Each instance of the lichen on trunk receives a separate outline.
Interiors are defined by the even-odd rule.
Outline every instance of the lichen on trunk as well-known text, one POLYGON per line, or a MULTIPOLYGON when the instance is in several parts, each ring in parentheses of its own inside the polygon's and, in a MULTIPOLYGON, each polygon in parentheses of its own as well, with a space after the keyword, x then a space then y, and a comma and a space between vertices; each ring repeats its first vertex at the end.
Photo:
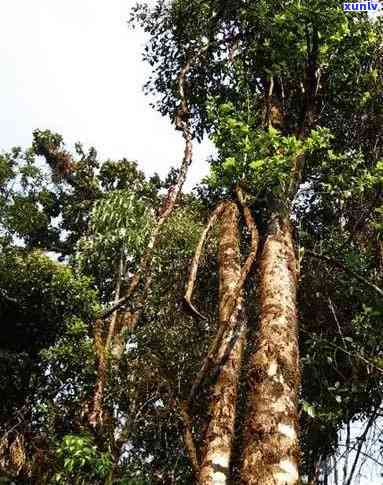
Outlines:
POLYGON ((254 353, 251 357, 248 379, 248 405, 244 437, 244 448, 242 457, 241 482, 248 485, 296 485, 299 481, 298 469, 299 455, 297 398, 300 379, 296 298, 298 276, 297 263, 293 243, 291 227, 287 221, 276 216, 272 220, 260 260, 260 305, 261 313, 257 344, 254 353))
POLYGON ((221 219, 219 245, 219 325, 226 327, 218 352, 217 358, 218 362, 222 362, 212 394, 212 399, 210 411, 210 420, 205 437, 205 444, 204 455, 199 478, 200 483, 206 485, 222 485, 228 482, 230 471, 230 460, 236 410, 237 390, 246 330, 243 308, 243 297, 241 293, 237 300, 234 311, 228 303, 229 298, 234 292, 241 273, 238 222, 238 209, 236 203, 228 202, 225 206, 221 219))

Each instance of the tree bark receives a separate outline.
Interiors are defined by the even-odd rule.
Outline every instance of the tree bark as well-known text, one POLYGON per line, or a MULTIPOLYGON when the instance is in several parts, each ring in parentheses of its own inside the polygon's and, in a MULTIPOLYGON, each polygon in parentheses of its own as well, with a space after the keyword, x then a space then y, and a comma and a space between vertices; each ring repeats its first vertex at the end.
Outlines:
MULTIPOLYGON (((99 319, 95 327, 95 345, 96 355, 98 359, 97 366, 97 377, 93 397, 92 410, 89 416, 89 424, 95 428, 98 424, 102 424, 103 420, 103 404, 104 394, 108 373, 108 355, 114 334, 117 317, 117 310, 112 314, 105 343, 103 343, 102 328, 103 322, 99 319)), ((115 294, 115 303, 119 300, 120 296, 121 286, 125 263, 124 262, 124 258, 120 256, 117 272, 115 294)))
POLYGON ((230 461, 236 411, 237 390, 241 365, 246 329, 246 324, 243 313, 243 301, 242 290, 237 300, 234 312, 232 310, 232 306, 227 304, 236 288, 241 272, 238 224, 238 206, 232 202, 228 202, 225 206, 222 216, 220 228, 219 249, 219 325, 227 327, 222 339, 218 352, 217 361, 223 361, 213 391, 209 423, 205 438, 205 452, 200 471, 199 483, 205 485, 222 485, 228 483, 230 471, 230 461), (238 336, 231 348, 229 346, 237 332, 238 336), (224 355, 229 347, 229 353, 224 359, 224 355))
POLYGON ((290 224, 276 216, 272 218, 260 262, 261 310, 259 333, 256 349, 251 358, 248 380, 249 385, 248 406, 245 427, 243 459, 241 473, 241 483, 248 485, 297 485, 299 480, 298 468, 299 456, 297 396, 300 380, 296 298, 298 275, 297 264, 290 224))

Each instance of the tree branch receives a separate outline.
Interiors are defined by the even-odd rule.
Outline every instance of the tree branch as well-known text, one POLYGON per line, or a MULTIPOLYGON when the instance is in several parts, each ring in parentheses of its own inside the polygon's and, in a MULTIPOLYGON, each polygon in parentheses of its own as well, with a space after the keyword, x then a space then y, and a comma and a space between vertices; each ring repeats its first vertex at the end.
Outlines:
POLYGON ((185 447, 187 451, 193 470, 196 479, 198 480, 200 469, 196 446, 194 440, 192 430, 192 421, 188 411, 188 406, 187 402, 183 401, 180 404, 180 415, 183 423, 184 431, 184 439, 185 447))
MULTIPOLYGON (((94 339, 97 361, 97 376, 93 396, 92 409, 89 415, 89 423, 94 429, 98 424, 102 425, 104 412, 103 408, 104 394, 108 373, 107 363, 108 355, 115 332, 115 329, 117 317, 117 310, 112 315, 109 323, 108 330, 105 342, 103 342, 102 329, 102 320, 98 320, 95 327, 95 334, 94 339)), ((124 273, 124 259, 121 253, 117 268, 117 272, 115 294, 115 302, 119 299, 123 273, 124 273)))
POLYGON ((324 342, 331 347, 340 351, 352 357, 354 357, 362 361, 366 364, 378 371, 379 373, 383 374, 383 368, 382 368, 378 366, 371 360, 367 359, 358 353, 352 352, 338 345, 319 335, 317 335, 313 336, 313 333, 306 330, 302 328, 299 330, 306 334, 311 336, 312 338, 316 338, 324 342))
MULTIPOLYGON (((222 303, 230 309, 227 311, 228 317, 225 323, 220 326, 211 345, 199 371, 193 383, 189 396, 189 403, 191 403, 197 390, 201 384, 212 364, 216 367, 222 365, 222 359, 218 362, 215 361, 218 348, 224 334, 228 327, 231 318, 237 307, 237 304, 240 294, 250 270, 256 257, 259 243, 259 236, 258 231, 250 210, 245 203, 243 191, 239 186, 236 189, 238 199, 243 209, 245 222, 251 235, 251 245, 250 252, 241 270, 239 278, 231 295, 222 303)), ((228 353, 224 350, 223 357, 228 353)))
POLYGON ((195 59, 189 60, 186 63, 181 69, 178 78, 178 83, 180 99, 180 104, 176 118, 176 127, 181 128, 185 142, 184 154, 175 185, 169 188, 165 201, 165 206, 162 210, 152 233, 146 249, 141 259, 138 271, 133 276, 125 295, 110 308, 104 311, 100 316, 101 320, 107 318, 120 308, 126 304, 134 293, 142 277, 146 276, 150 270, 153 258, 154 249, 157 242, 160 231, 162 227, 175 207, 175 204, 184 184, 188 169, 192 161, 192 133, 190 121, 188 116, 186 116, 185 110, 189 111, 185 90, 185 84, 187 75, 191 68, 194 60, 199 56, 197 55, 195 59))
POLYGON ((381 296, 383 296, 383 290, 370 281, 365 278, 356 272, 352 270, 336 259, 327 255, 317 253, 307 249, 306 253, 315 258, 323 260, 328 262, 334 265, 348 273, 363 284, 368 286, 381 296))
POLYGON ((376 418, 377 413, 379 408, 379 406, 377 406, 370 417, 364 430, 361 436, 359 437, 358 442, 357 452, 351 469, 350 474, 346 483, 346 485, 351 485, 353 476, 355 472, 356 466, 359 459, 360 453, 361 455, 361 450, 366 439, 368 433, 376 418))
POLYGON ((215 224, 217 219, 221 214, 225 208, 226 202, 221 202, 216 208, 211 215, 202 233, 198 243, 196 249, 191 266, 189 277, 186 287, 186 292, 184 298, 185 301, 189 307, 195 315, 202 319, 207 320, 207 317, 200 313, 194 306, 191 301, 192 295, 194 288, 200 259, 204 243, 206 239, 207 235, 210 230, 215 224))

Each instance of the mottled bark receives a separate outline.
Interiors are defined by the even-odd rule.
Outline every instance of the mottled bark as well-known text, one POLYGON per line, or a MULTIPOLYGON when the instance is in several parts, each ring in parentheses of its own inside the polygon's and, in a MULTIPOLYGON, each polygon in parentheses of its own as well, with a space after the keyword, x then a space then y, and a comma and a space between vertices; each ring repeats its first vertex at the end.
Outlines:
MULTIPOLYGON (((245 200, 245 195, 239 186, 236 192, 239 201, 242 207, 246 226, 251 236, 250 251, 242 267, 234 288, 223 297, 221 304, 225 306, 225 311, 229 317, 234 312, 237 304, 237 300, 244 286, 247 277, 256 258, 259 241, 259 235, 258 230, 250 210, 247 206, 245 200)), ((226 322, 219 326, 218 330, 200 369, 193 383, 189 396, 189 403, 193 401, 195 395, 198 388, 213 365, 219 370, 221 364, 225 359, 236 339, 236 335, 229 341, 225 343, 225 350, 219 359, 218 354, 219 348, 229 323, 227 317, 226 322)), ((194 286, 195 276, 195 272, 198 265, 199 255, 196 255, 199 251, 199 247, 197 247, 196 254, 192 264, 192 268, 185 297, 186 302, 190 302, 194 286)), ((226 202, 216 208, 215 212, 219 210, 220 214, 228 203, 226 202)), ((214 212, 208 222, 214 217, 214 212)), ((212 373, 216 376, 216 371, 212 373)), ((205 231, 209 230, 206 227, 205 231)), ((202 236, 199 245, 201 244, 202 236)))
POLYGON ((210 420, 205 438, 205 453, 201 468, 199 480, 201 484, 226 484, 229 478, 231 449, 233 437, 236 409, 237 391, 246 327, 243 315, 243 297, 241 293, 237 299, 236 306, 233 313, 231 306, 227 304, 229 298, 234 292, 241 273, 238 225, 238 209, 235 203, 227 203, 224 209, 220 228, 219 251, 219 325, 226 327, 218 352, 217 359, 222 362, 213 392, 210 414, 210 420), (239 334, 228 354, 226 359, 222 358, 237 332, 239 334))
POLYGON ((94 329, 94 349, 97 360, 97 376, 93 396, 91 410, 88 419, 90 426, 95 427, 103 422, 103 403, 104 389, 107 377, 108 370, 107 369, 107 357, 103 340, 103 324, 102 320, 97 320, 94 329))
POLYGON ((261 257, 261 314, 257 346, 251 358, 248 380, 249 386, 247 418, 245 423, 244 446, 241 474, 241 483, 252 485, 297 485, 299 480, 298 471, 299 454, 297 396, 300 379, 296 300, 297 278, 297 265, 290 224, 275 217, 271 224, 261 257))
POLYGON ((190 460, 195 478, 198 479, 199 475, 200 469, 197 451, 192 430, 192 420, 189 414, 188 406, 188 402, 180 402, 180 413, 183 425, 183 434, 184 444, 190 460))

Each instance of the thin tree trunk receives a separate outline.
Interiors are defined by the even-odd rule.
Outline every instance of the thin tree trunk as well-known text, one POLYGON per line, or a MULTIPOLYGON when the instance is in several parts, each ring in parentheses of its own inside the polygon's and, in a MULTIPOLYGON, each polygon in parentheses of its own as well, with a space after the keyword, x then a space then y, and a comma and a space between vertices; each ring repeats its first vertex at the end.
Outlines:
POLYGON ((352 481, 356 468, 361 452, 363 446, 366 440, 366 438, 370 429, 374 423, 376 419, 377 414, 379 410, 379 406, 377 406, 370 417, 362 434, 358 439, 358 444, 355 458, 354 459, 348 480, 346 481, 346 485, 351 485, 352 481))
POLYGON ((192 162, 193 136, 189 108, 185 91, 185 84, 187 76, 194 62, 198 58, 198 54, 195 58, 189 59, 179 72, 178 83, 180 103, 176 116, 176 129, 181 130, 185 143, 183 156, 175 184, 169 188, 148 243, 139 264, 139 268, 130 280, 129 285, 123 296, 119 295, 115 300, 112 306, 101 314, 96 325, 101 325, 100 321, 112 317, 110 328, 103 351, 99 354, 98 375, 94 392, 92 408, 89 418, 89 423, 93 428, 102 423, 102 412, 104 390, 108 375, 107 360, 110 347, 115 360, 119 360, 123 351, 121 330, 117 333, 115 329, 119 310, 126 305, 134 298, 140 283, 144 280, 144 289, 143 293, 136 303, 137 311, 129 309, 121 311, 124 315, 121 321, 125 323, 133 330, 142 311, 152 277, 152 267, 155 249, 162 228, 169 218, 176 205, 177 200, 180 195, 187 176, 188 169, 192 162))
POLYGON ((234 313, 227 301, 235 290, 241 271, 238 224, 238 206, 232 202, 227 202, 222 215, 220 230, 219 251, 219 325, 227 327, 218 351, 218 361, 223 361, 213 391, 209 425, 205 437, 205 452, 200 472, 199 482, 204 485, 222 485, 228 482, 230 470, 230 460, 236 410, 237 390, 246 330, 246 325, 243 314, 243 298, 242 294, 238 297, 234 313), (239 335, 229 352, 226 359, 222 358, 237 331, 239 335))
POLYGON ((183 425, 183 434, 184 444, 189 457, 190 462, 192 467, 195 479, 198 479, 200 471, 200 469, 197 450, 195 445, 193 433, 192 429, 193 427, 192 420, 189 414, 187 402, 180 402, 180 414, 182 419, 183 425))
MULTIPOLYGON (((127 304, 134 294, 140 282, 149 276, 151 271, 154 254, 154 250, 158 240, 162 227, 167 221, 173 210, 180 195, 187 176, 188 169, 192 162, 193 148, 193 137, 192 128, 190 120, 190 112, 185 91, 185 85, 188 74, 198 56, 189 60, 181 69, 178 76, 178 83, 180 102, 175 119, 176 129, 181 131, 185 142, 184 147, 184 152, 175 184, 169 188, 160 211, 146 248, 140 262, 138 271, 133 276, 126 292, 112 307, 103 312, 100 318, 106 318, 122 307, 127 304)), ((138 319, 137 314, 131 314, 131 325, 133 328, 138 319)), ((141 308, 146 296, 144 293, 138 306, 141 308)))
POLYGON ((332 458, 332 467, 334 474, 334 485, 339 485, 338 472, 338 468, 336 458, 334 455, 332 458))
MULTIPOLYGON (((103 403, 104 393, 108 372, 108 356, 114 333, 117 317, 117 310, 112 314, 105 343, 103 343, 102 330, 102 322, 99 320, 96 326, 95 344, 96 354, 98 359, 97 368, 97 376, 95 388, 93 396, 92 410, 89 416, 89 422, 92 427, 96 427, 98 423, 102 424, 103 420, 103 403)), ((118 272, 116 280, 115 296, 114 301, 117 302, 120 297, 122 278, 124 271, 124 259, 121 255, 118 266, 118 272)))
MULTIPOLYGON (((242 207, 245 223, 251 236, 250 251, 241 269, 240 274, 235 286, 231 292, 224 297, 222 303, 226 308, 227 315, 230 315, 235 311, 237 300, 240 295, 245 283, 247 277, 256 258, 259 241, 259 235, 258 230, 250 210, 246 205, 244 193, 240 187, 237 187, 237 194, 238 200, 242 207)), ((217 355, 219 351, 220 344, 230 322, 226 321, 225 324, 220 326, 197 375, 193 383, 189 396, 189 404, 193 401, 196 391, 211 367, 213 363, 216 368, 220 368, 223 358, 219 359, 217 355)), ((185 300, 196 315, 204 317, 194 307, 191 302, 191 299, 203 242, 209 229, 215 221, 217 215, 223 211, 225 204, 220 204, 214 211, 209 220, 208 225, 202 235, 197 247, 193 261, 185 296, 185 300)), ((237 339, 238 334, 233 336, 232 340, 228 342, 223 356, 224 360, 237 339)))
MULTIPOLYGON (((93 408, 88 421, 93 428, 102 423, 102 408, 104 389, 108 374, 107 365, 107 358, 111 346, 114 358, 118 360, 121 356, 123 351, 121 329, 117 335, 114 331, 118 314, 118 310, 125 305, 134 294, 141 280, 147 279, 151 281, 151 269, 155 247, 162 227, 168 219, 175 206, 178 197, 181 191, 186 178, 187 170, 191 163, 192 157, 192 136, 189 123, 186 122, 183 135, 185 139, 185 145, 184 154, 177 180, 175 185, 169 189, 162 211, 157 221, 143 256, 141 260, 139 270, 133 275, 126 294, 120 299, 120 288, 118 295, 111 308, 102 313, 100 320, 112 317, 110 327, 111 331, 108 331, 107 342, 103 351, 99 354, 98 375, 93 400, 93 408)), ((148 288, 147 283, 144 288, 144 292, 141 298, 137 304, 138 309, 135 313, 129 310, 123 311, 124 315, 123 321, 128 323, 129 327, 133 330, 141 312, 148 288)))
POLYGON ((343 485, 347 485, 346 484, 348 473, 348 464, 349 460, 350 444, 350 421, 347 422, 346 431, 346 453, 344 461, 343 472, 343 485))
POLYGON ((297 325, 296 293, 298 277, 297 263, 292 238, 291 228, 288 222, 274 217, 271 222, 261 258, 261 312, 259 334, 256 350, 251 358, 248 380, 249 384, 248 406, 245 429, 243 459, 241 473, 241 483, 251 485, 297 485, 299 480, 298 470, 299 454, 297 396, 300 379, 297 325))

